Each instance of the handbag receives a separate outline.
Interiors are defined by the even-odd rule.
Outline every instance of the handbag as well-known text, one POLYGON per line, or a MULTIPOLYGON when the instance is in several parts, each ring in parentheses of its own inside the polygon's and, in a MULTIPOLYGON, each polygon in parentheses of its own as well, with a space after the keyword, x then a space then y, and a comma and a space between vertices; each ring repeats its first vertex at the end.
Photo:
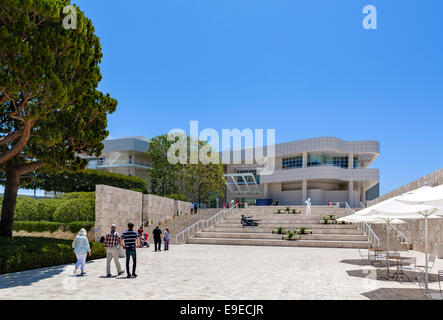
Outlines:
POLYGON ((124 258, 126 257, 126 253, 122 246, 119 246, 118 248, 119 258, 124 258))

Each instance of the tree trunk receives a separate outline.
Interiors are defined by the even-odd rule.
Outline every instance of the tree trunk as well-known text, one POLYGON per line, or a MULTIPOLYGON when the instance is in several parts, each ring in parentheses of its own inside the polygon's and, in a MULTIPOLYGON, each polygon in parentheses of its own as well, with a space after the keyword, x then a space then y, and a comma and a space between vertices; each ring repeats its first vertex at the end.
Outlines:
POLYGON ((2 206, 1 218, 0 223, 0 237, 12 237, 13 222, 15 209, 17 200, 17 196, 20 183, 20 172, 16 169, 9 169, 6 173, 6 178, 4 194, 2 206))

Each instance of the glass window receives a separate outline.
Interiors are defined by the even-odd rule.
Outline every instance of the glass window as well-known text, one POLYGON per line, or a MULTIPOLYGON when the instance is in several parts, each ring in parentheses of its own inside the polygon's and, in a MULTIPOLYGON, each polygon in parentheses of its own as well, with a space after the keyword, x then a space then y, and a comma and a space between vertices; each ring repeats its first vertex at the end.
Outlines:
POLYGON ((298 157, 283 158, 282 161, 282 169, 301 168, 302 168, 303 162, 303 157, 301 156, 296 156, 298 157))
MULTIPOLYGON (((247 169, 245 170, 237 170, 237 173, 252 173, 258 185, 259 183, 260 185, 260 176, 257 176, 257 170, 255 169, 247 169)), ((241 184, 245 184, 244 183, 243 177, 239 176, 238 178, 237 176, 237 183, 241 184)), ((244 177, 246 178, 246 182, 249 184, 254 182, 252 177, 244 177)))
POLYGON ((308 155, 308 161, 307 165, 308 167, 312 167, 321 166, 323 163, 323 155, 319 154, 312 154, 308 155))

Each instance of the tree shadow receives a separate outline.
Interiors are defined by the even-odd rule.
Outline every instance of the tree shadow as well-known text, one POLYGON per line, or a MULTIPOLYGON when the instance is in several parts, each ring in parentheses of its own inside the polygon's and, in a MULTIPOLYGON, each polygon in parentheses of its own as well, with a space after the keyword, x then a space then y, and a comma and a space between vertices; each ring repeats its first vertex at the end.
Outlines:
MULTIPOLYGON (((366 268, 368 269, 350 270, 345 271, 349 276, 363 278, 367 278, 371 275, 377 275, 375 280, 386 281, 394 281, 398 282, 397 277, 391 278, 392 277, 386 278, 386 269, 382 268, 366 268)), ((410 280, 404 278, 402 282, 416 282, 417 276, 420 273, 410 272, 405 272, 407 276, 410 280)), ((428 279, 429 283, 438 283, 439 279, 438 280, 438 275, 434 274, 430 274, 428 279)), ((396 272, 396 268, 391 268, 389 274, 391 276, 396 272)))
POLYGON ((0 275, 0 289, 10 288, 20 286, 27 286, 44 279, 46 279, 60 274, 64 272, 65 265, 61 265, 57 266, 49 267, 44 268, 12 273, 0 275))

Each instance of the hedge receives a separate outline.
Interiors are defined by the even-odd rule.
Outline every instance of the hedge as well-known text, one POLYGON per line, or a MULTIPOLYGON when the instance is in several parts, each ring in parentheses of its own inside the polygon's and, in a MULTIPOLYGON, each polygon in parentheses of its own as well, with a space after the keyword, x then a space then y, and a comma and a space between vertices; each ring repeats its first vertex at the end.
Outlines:
MULTIPOLYGON (((65 240, 48 238, 28 237, 14 237, 10 238, 0 238, 0 274, 15 272, 66 264, 74 263, 76 259, 72 246, 72 240, 65 240)), ((105 249, 101 243, 90 242, 92 256, 87 258, 88 260, 97 259, 106 257, 106 253, 105 249)))
POLYGON ((63 231, 68 231, 72 233, 78 233, 82 227, 88 231, 95 226, 95 222, 89 221, 78 221, 69 223, 65 223, 45 221, 15 221, 13 225, 13 230, 17 232, 21 231, 32 232, 44 232, 48 231, 52 233, 58 231, 59 229, 63 231))
MULTIPOLYGON (((88 192, 95 191, 95 186, 101 184, 126 189, 140 189, 146 191, 148 186, 146 181, 139 177, 91 169, 86 169, 73 172, 68 171, 52 172, 42 172, 25 174, 22 180, 22 188, 27 189, 38 189, 50 191, 63 192, 65 193, 83 191, 88 192)), ((4 184, 3 180, 0 175, 0 184, 4 184)))
POLYGON ((75 199, 64 200, 57 208, 54 214, 53 220, 55 221, 67 223, 77 221, 95 221, 95 200, 78 198, 73 198, 75 199))
MULTIPOLYGON (((76 192, 62 195, 61 198, 49 199, 40 199, 36 200, 30 197, 24 196, 19 196, 17 199, 17 203, 14 218, 15 221, 52 221, 68 223, 75 221, 93 221, 95 217, 95 192, 76 192)), ((0 210, 1 208, 1 201, 0 203, 0 210)))

